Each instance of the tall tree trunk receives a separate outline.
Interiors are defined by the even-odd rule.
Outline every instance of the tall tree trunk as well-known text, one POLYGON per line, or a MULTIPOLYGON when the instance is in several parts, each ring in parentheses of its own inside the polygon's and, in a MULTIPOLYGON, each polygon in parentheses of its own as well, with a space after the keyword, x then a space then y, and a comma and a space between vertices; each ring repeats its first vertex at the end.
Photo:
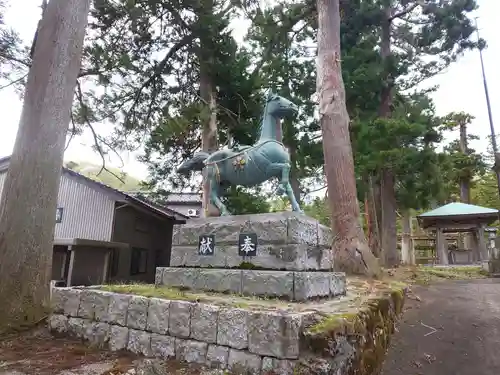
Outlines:
POLYGON ((412 237, 412 218, 410 209, 403 212, 402 223, 402 235, 401 248, 402 260, 403 264, 412 265, 414 264, 414 251, 412 237))
POLYGON ((383 253, 381 249, 381 236, 380 234, 381 218, 380 201, 381 203, 380 190, 380 186, 370 175, 368 182, 368 209, 371 223, 371 227, 369 229, 369 240, 368 244, 374 255, 383 261, 383 253))
POLYGON ((368 197, 369 193, 365 193, 364 203, 364 207, 366 222, 366 230, 368 237, 368 244, 370 243, 371 239, 371 234, 373 230, 372 225, 373 225, 370 212, 370 201, 368 197))
POLYGON ((380 274, 377 260, 371 252, 367 245, 364 233, 359 223, 359 205, 357 199, 354 166, 349 130, 349 119, 345 102, 345 90, 341 72, 340 57, 340 25, 339 0, 317 0, 318 24, 318 50, 317 89, 319 96, 319 114, 323 137, 323 145, 325 165, 332 219, 332 228, 337 236, 333 246, 336 269, 351 273, 364 274, 372 276, 380 274))
POLYGON ((296 196, 297 203, 300 205, 302 203, 301 199, 302 191, 300 187, 300 182, 298 178, 297 177, 297 173, 293 173, 293 170, 290 177, 290 182, 295 198, 296 196))
MULTIPOLYGON (((461 153, 467 155, 468 144, 467 139, 467 121, 463 118, 459 123, 459 131, 460 135, 459 140, 459 148, 461 153)), ((460 179, 460 198, 461 202, 465 203, 470 204, 470 179, 466 176, 460 179)), ((473 234, 469 233, 464 233, 460 238, 459 243, 459 247, 467 249, 472 249, 474 246, 474 241, 473 234)))
MULTIPOLYGON (((390 167, 385 167, 381 172, 381 204, 382 224, 381 228, 382 250, 384 254, 383 260, 386 267, 393 267, 399 265, 399 255, 397 249, 397 236, 396 217, 397 206, 395 186, 395 177, 393 172, 390 167)), ((391 54, 391 21, 390 21, 392 10, 388 5, 384 11, 384 18, 382 21, 382 28, 381 47, 380 51, 382 60, 386 66, 387 61, 391 54)), ((390 74, 387 70, 381 94, 381 101, 379 111, 379 116, 383 118, 391 117, 392 93, 393 82, 390 74)))
MULTIPOLYGON (((461 202, 469 204, 470 202, 470 179, 467 177, 462 177, 460 180, 460 196, 461 202)), ((459 144, 460 152, 466 155, 467 153, 467 123, 464 121, 460 121, 459 126, 460 135, 459 144)))
MULTIPOLYGON (((216 99, 210 77, 208 67, 203 62, 200 66, 200 95, 208 109, 208 116, 204 121, 202 133, 202 150, 209 153, 216 151, 218 147, 217 136, 217 126, 216 99)), ((203 217, 218 216, 219 212, 217 208, 212 204, 210 202, 210 182, 203 182, 202 207, 203 217)))
POLYGON ((290 182, 292 189, 293 192, 298 204, 300 205, 301 203, 302 192, 300 186, 300 182, 298 176, 297 162, 296 159, 297 158, 296 153, 296 147, 291 146, 293 147, 288 147, 288 150, 290 154, 291 164, 292 166, 290 176, 290 182))
POLYGON ((36 322, 45 316, 49 293, 57 200, 64 149, 75 85, 80 67, 84 36, 90 4, 90 0, 51 0, 48 4, 38 32, 33 61, 29 74, 18 132, 0 203, 0 302, 0 327, 7 328, 36 322))
MULTIPOLYGON (((203 102, 207 109, 207 116, 203 119, 202 140, 202 151, 212 153, 218 149, 217 128, 217 113, 215 88, 212 80, 213 76, 212 71, 213 59, 211 47, 213 36, 209 28, 209 23, 213 13, 214 5, 214 0, 203 0, 199 2, 197 11, 198 15, 199 29, 203 30, 200 39, 199 55, 198 55, 200 66, 200 95, 203 102)), ((207 217, 219 215, 219 211, 214 205, 210 203, 210 184, 206 181, 203 185, 202 206, 203 216, 207 217)))
POLYGON ((381 189, 381 202, 382 226, 381 230, 382 238, 382 245, 384 260, 384 265, 388 267, 395 267, 400 263, 398 250, 397 249, 397 205, 395 187, 395 180, 392 171, 384 169, 381 176, 382 180, 381 189))

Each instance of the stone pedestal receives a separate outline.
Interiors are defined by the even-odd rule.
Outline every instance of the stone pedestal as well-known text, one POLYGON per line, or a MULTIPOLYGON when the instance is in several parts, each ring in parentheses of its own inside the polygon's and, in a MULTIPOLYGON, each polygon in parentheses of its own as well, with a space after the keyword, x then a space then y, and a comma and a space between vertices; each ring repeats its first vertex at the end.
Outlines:
POLYGON ((157 268, 156 285, 162 285, 207 291, 228 292, 248 295, 282 297, 292 300, 305 300, 309 298, 335 296, 345 294, 345 274, 333 272, 333 259, 330 249, 334 238, 330 229, 318 223, 318 221, 304 215, 291 212, 193 219, 175 229, 173 239, 170 268, 157 268))
POLYGON ((177 226, 174 231, 171 256, 170 266, 179 267, 240 268, 242 264, 247 266, 251 264, 254 268, 274 270, 331 270, 333 266, 333 261, 330 250, 333 238, 330 228, 322 225, 316 220, 301 214, 290 212, 249 215, 242 215, 189 220, 186 224, 177 226), (239 250, 240 235, 253 234, 257 237, 256 255, 241 256, 239 250), (215 243, 213 255, 199 254, 200 235, 212 236, 215 243))

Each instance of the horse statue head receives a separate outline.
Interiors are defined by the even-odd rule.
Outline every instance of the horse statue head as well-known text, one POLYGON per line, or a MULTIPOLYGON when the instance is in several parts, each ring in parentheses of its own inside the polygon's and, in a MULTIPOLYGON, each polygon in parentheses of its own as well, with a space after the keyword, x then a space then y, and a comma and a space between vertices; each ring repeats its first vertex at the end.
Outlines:
POLYGON ((269 90, 266 96, 262 120, 259 126, 260 128, 260 132, 259 141, 277 140, 278 142, 282 142, 282 133, 283 135, 281 119, 292 117, 298 112, 298 106, 289 100, 276 94, 269 90))
POLYGON ((298 106, 289 100, 276 94, 271 90, 269 90, 266 97, 266 110, 267 114, 279 119, 290 117, 295 115, 298 111, 298 106))

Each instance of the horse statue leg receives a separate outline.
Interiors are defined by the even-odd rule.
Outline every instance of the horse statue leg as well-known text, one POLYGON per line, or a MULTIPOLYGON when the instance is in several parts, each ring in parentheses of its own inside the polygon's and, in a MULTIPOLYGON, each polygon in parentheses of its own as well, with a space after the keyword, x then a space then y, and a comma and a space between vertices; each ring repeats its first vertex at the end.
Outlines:
POLYGON ((210 201, 216 206, 220 213, 220 216, 229 216, 230 212, 228 211, 226 206, 223 204, 218 195, 218 188, 220 185, 217 178, 215 171, 215 167, 212 166, 211 168, 207 168, 207 181, 209 181, 210 201))
POLYGON ((279 184, 277 192, 280 195, 284 193, 288 196, 292 209, 292 211, 303 213, 297 201, 290 183, 289 178, 291 167, 290 163, 273 163, 268 167, 274 169, 281 168, 282 175, 279 184))

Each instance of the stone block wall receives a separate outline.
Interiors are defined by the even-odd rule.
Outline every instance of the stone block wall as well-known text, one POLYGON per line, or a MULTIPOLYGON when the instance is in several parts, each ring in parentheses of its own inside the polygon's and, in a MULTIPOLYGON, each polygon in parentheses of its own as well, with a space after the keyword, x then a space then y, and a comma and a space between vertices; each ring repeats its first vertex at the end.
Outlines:
POLYGON ((170 267, 179 267, 239 268, 242 263, 251 263, 255 268, 266 269, 302 271, 307 270, 331 270, 333 266, 333 260, 330 250, 334 237, 330 228, 323 226, 315 219, 293 212, 281 212, 275 213, 204 218, 190 220, 185 224, 174 227, 170 267), (243 257, 238 255, 238 241, 240 233, 255 233, 257 237, 257 256, 243 257), (209 256, 198 254, 199 235, 215 235, 215 250, 213 255, 209 256))
POLYGON ((259 296, 276 297, 296 301, 303 301, 313 298, 337 297, 346 294, 346 275, 342 272, 275 271, 265 270, 248 270, 197 268, 186 268, 158 267, 156 271, 155 284, 159 286, 175 287, 184 289, 259 296))
POLYGON ((53 312, 49 320, 49 328, 56 333, 74 335, 98 346, 105 346, 112 350, 128 350, 134 353, 152 357, 173 358, 183 361, 204 364, 212 367, 233 369, 254 374, 265 374, 272 369, 278 374, 292 374, 300 353, 300 338, 306 323, 310 321, 313 313, 282 313, 270 311, 253 311, 185 301, 174 301, 131 295, 119 294, 84 288, 53 288, 52 293, 52 306, 53 312))
POLYGON ((76 336, 98 346, 105 346, 112 350, 127 350, 141 355, 201 364, 220 369, 228 369, 235 374, 284 375, 306 374, 327 375, 346 375, 350 374, 369 375, 379 374, 391 337, 402 310, 405 298, 405 290, 388 290, 383 294, 368 300, 350 313, 340 312, 327 315, 314 312, 295 313, 271 311, 253 311, 240 308, 219 306, 193 302, 168 300, 113 293, 87 288, 53 288, 51 300, 53 311, 48 321, 51 332, 76 336))

